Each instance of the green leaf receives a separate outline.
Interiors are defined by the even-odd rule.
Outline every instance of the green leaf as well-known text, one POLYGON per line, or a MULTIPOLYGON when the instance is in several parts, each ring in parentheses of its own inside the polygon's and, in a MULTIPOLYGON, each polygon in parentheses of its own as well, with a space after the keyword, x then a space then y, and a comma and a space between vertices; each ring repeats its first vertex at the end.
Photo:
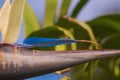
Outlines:
MULTIPOLYGON (((116 69, 116 65, 118 67, 119 66, 120 68, 119 62, 120 58, 118 57, 112 57, 114 58, 110 58, 101 60, 100 61, 98 65, 100 67, 97 67, 96 72, 95 70, 94 77, 95 79, 100 78, 97 80, 119 80, 120 78, 120 73, 119 75, 117 74, 116 76, 116 72, 113 71, 116 69)), ((119 71, 118 69, 117 73, 119 71)))
POLYGON ((64 77, 59 80, 71 80, 71 77, 67 76, 64 76, 64 77))
POLYGON ((105 69, 104 69, 101 67, 97 67, 96 69, 92 80, 120 80, 118 79, 113 75, 115 74, 111 74, 111 73, 106 71, 106 70, 108 67, 105 69))
POLYGON ((88 34, 87 33, 84 29, 80 27, 81 26, 73 22, 69 19, 66 17, 61 17, 57 23, 55 24, 58 26, 60 26, 68 30, 72 30, 71 31, 73 34, 76 40, 77 39, 84 39, 88 38, 88 34), (85 34, 84 35, 84 36, 81 35, 85 34), (83 34, 80 34, 81 33, 83 34))
POLYGON ((93 74, 97 66, 98 62, 99 61, 91 61, 93 62, 82 64, 81 64, 72 68, 72 72, 71 76, 76 80, 93 80, 92 77, 93 79, 93 74))
POLYGON ((32 32, 28 37, 40 37, 53 38, 60 38, 58 37, 63 36, 63 32, 57 29, 59 28, 53 26, 52 27, 48 27, 43 29, 32 32))
POLYGON ((120 31, 120 26, 119 28, 120 24, 120 15, 118 14, 114 15, 109 15, 100 17, 88 22, 87 23, 92 26, 100 27, 104 26, 105 27, 109 27, 118 31, 120 31))
POLYGON ((24 12, 24 17, 25 31, 25 37, 27 37, 33 32, 40 29, 40 25, 38 20, 34 12, 28 3, 26 1, 24 12))
MULTIPOLYGON (((57 26, 51 26, 53 27, 49 27, 36 31, 31 33, 28 37, 40 37, 53 38, 69 38, 74 39, 73 35, 67 30, 61 27, 57 26)), ((63 45, 57 46, 56 45, 55 50, 60 50, 58 51, 63 50, 67 50, 68 48, 68 46, 69 46, 70 49, 75 50, 76 48, 76 44, 74 43, 70 45, 67 45, 63 45), (62 48, 61 49, 61 47, 62 47, 62 48)), ((53 47, 51 48, 45 48, 47 49, 51 49, 49 50, 53 49, 53 47)), ((43 49, 42 47, 41 49, 43 49)))
POLYGON ((68 14, 66 13, 68 12, 71 1, 72 0, 63 0, 62 5, 60 12, 60 17, 68 14))
POLYGON ((57 0, 46 0, 46 8, 44 18, 44 22, 43 26, 45 27, 52 26, 54 24, 55 20, 56 11, 57 7, 57 0))
MULTIPOLYGON (((55 24, 62 27, 68 30, 71 30, 72 34, 74 35, 75 39, 86 39, 90 38, 90 40, 95 41, 96 41, 96 40, 93 33, 91 28, 89 27, 91 26, 89 26, 85 23, 77 20, 73 18, 68 18, 64 16, 65 17, 60 18, 58 22, 55 24)), ((82 47, 86 45, 81 45, 81 47, 82 47)), ((82 44, 81 42, 80 44, 82 44)), ((79 43, 78 42, 78 44, 79 44, 79 43)), ((79 46, 80 48, 80 45, 79 46)))
POLYGON ((80 0, 78 4, 76 6, 71 15, 71 17, 76 17, 81 10, 89 0, 80 0))
MULTIPOLYGON (((66 38, 75 39, 72 33, 68 30, 64 28, 56 26, 59 30, 63 32, 66 38)), ((55 50, 58 51, 62 51, 67 50, 67 47, 67 45, 59 45, 55 47, 55 50)), ((68 46, 69 47, 71 47, 71 50, 76 50, 77 46, 76 48, 76 43, 73 43, 69 45, 68 46)))
POLYGON ((120 42, 119 44, 120 38, 120 33, 115 33, 110 35, 109 35, 102 39, 101 42, 103 48, 106 49, 104 48, 109 49, 107 48, 112 49, 120 49, 120 42))
MULTIPOLYGON (((120 49, 120 45, 119 43, 120 39, 119 34, 120 36, 120 26, 119 28, 120 24, 120 16, 118 13, 117 15, 115 14, 113 15, 109 15, 100 17, 88 22, 87 22, 92 28, 94 32, 96 37, 99 41, 102 47, 102 48, 106 49, 110 48, 108 49, 120 49)), ((94 79, 101 80, 119 80, 120 78, 118 67, 118 64, 116 68, 115 64, 117 64, 116 59, 118 58, 111 58, 107 60, 103 60, 99 62, 101 63, 97 66, 99 66, 96 70, 94 75, 94 79)))
POLYGON ((85 77, 88 78, 87 75, 86 70, 89 64, 90 63, 84 63, 86 64, 81 64, 72 68, 72 75, 71 73, 72 78, 74 78, 76 80, 86 80, 85 77))
MULTIPOLYGON (((51 26, 40 30, 38 30, 33 32, 27 37, 39 37, 52 38, 61 38, 59 37, 64 36, 63 32, 57 29, 59 28, 52 26, 51 26)), ((54 47, 51 47, 47 48, 35 48, 33 49, 46 50, 54 50, 54 47)))
POLYGON ((119 28, 120 24, 120 18, 119 20, 120 16, 120 15, 108 15, 106 16, 100 17, 88 22, 87 22, 91 27, 92 28, 94 33, 95 33, 95 35, 99 41, 108 36, 115 33, 120 31, 120 26, 119 28))
POLYGON ((2 32, 2 42, 9 43, 14 43, 18 38, 21 28, 21 26, 23 15, 24 6, 25 0, 14 0, 12 1, 12 5, 10 4, 10 0, 6 0, 6 2, 4 8, 3 6, 4 10, 2 14, 3 17, 4 15, 3 20, 3 21, 0 21, 2 24, 2 22, 5 24, 1 27, 3 27, 2 32), (6 12, 8 13, 5 13, 6 12))

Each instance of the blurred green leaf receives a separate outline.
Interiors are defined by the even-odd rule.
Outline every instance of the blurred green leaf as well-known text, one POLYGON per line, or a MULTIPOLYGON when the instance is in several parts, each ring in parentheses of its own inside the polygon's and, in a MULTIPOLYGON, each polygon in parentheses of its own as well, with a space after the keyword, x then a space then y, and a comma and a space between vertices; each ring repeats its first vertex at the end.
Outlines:
MULTIPOLYGON (((101 27, 105 28, 108 27, 106 28, 110 28, 117 31, 120 31, 120 26, 119 28, 120 24, 120 15, 118 14, 114 15, 109 15, 97 18, 86 23, 90 24, 89 25, 93 27, 94 28, 92 29, 101 27)), ((96 32, 99 30, 95 31, 96 32)))
POLYGON ((71 80, 71 77, 67 76, 64 76, 64 77, 59 80, 71 80))
POLYGON ((72 0, 63 0, 62 5, 60 12, 60 17, 68 14, 66 13, 68 12, 71 1, 72 0))
POLYGON ((59 38, 60 36, 64 36, 63 32, 61 31, 56 27, 52 26, 53 27, 48 27, 43 29, 32 32, 28 37, 40 37, 53 38, 59 38))
POLYGON ((67 50, 67 46, 65 45, 57 45, 59 46, 55 46, 55 51, 63 51, 67 50))
POLYGON ((116 77, 119 77, 120 80, 120 59, 119 57, 116 61, 114 71, 116 77))
POLYGON ((81 10, 89 0, 80 0, 78 4, 77 4, 75 8, 72 12, 71 17, 76 17, 81 10))
MULTIPOLYGON (((93 41, 98 41, 101 43, 103 48, 111 48, 118 49, 120 48, 119 43, 120 39, 119 34, 120 36, 120 15, 111 15, 103 16, 87 22, 87 23, 80 21, 77 20, 73 18, 68 18, 64 16, 62 15, 66 15, 68 11, 71 0, 63 0, 63 3, 61 9, 60 14, 58 17, 60 17, 60 18, 58 22, 57 23, 53 23, 55 22, 55 18, 57 6, 57 0, 52 1, 48 0, 46 0, 46 10, 44 20, 44 24, 43 24, 46 28, 39 30, 38 29, 33 31, 28 34, 28 37, 39 37, 58 38, 62 38, 81 39, 89 39, 93 41), (59 16, 63 16, 64 17, 61 17, 59 16), (95 39, 97 38, 97 40, 95 39), (96 38, 95 37, 96 35, 96 38)), ((93 62, 79 65, 73 69, 72 70, 72 80, 73 78, 76 80, 113 80, 120 80, 120 70, 119 72, 120 67, 119 62, 120 64, 120 60, 116 58, 110 58, 110 59, 93 62)), ((76 17, 81 10, 82 10, 85 5, 89 0, 80 0, 79 2, 74 9, 71 15, 71 17, 76 17)), ((88 49, 89 45, 84 43, 77 43, 77 49, 88 49)), ((69 50, 69 47, 71 47, 71 45, 64 45, 60 46, 56 46, 59 50, 69 50)), ((50 50, 54 50, 54 47, 52 47, 48 49, 50 50)), ((64 79, 66 78, 61 78, 64 79)))
POLYGON ((43 26, 46 27, 48 27, 49 25, 49 27, 53 25, 55 21, 55 18, 57 6, 57 0, 46 0, 46 8, 44 18, 44 22, 43 26))
MULTIPOLYGON (((114 76, 114 75, 108 72, 104 69, 99 67, 97 67, 94 74, 93 80, 117 80, 114 76)), ((118 78, 118 80, 119 80, 119 79, 118 78)))
POLYGON ((110 48, 108 49, 120 49, 120 42, 119 44, 120 38, 120 33, 117 33, 109 35, 101 40, 101 44, 104 49, 106 48, 106 49, 110 48))
MULTIPOLYGON (((13 0, 11 4, 10 5, 10 0, 6 0, 5 6, 3 7, 4 9, 4 13, 3 11, 2 16, 5 21, 5 25, 1 26, 3 27, 2 32, 2 42, 9 43, 13 43, 17 40, 20 33, 21 27, 21 25, 23 17, 24 6, 25 0, 13 0)), ((4 23, 4 21, 1 22, 4 23)))
MULTIPOLYGON (((56 26, 59 30, 63 32, 66 38, 75 39, 72 33, 68 30, 61 27, 56 26)), ((55 47, 55 50, 58 51, 62 51, 67 50, 67 45, 59 45, 55 47)), ((69 49, 71 46, 71 50, 76 50, 76 43, 73 43, 69 45, 69 49)))
POLYGON ((83 64, 76 66, 72 68, 72 72, 71 77, 75 80, 86 80, 85 77, 88 78, 86 76, 88 75, 86 71, 87 67, 88 67, 89 63, 84 63, 86 64, 83 64))
MULTIPOLYGON (((106 15, 108 16, 103 16, 95 19, 88 22, 87 23, 92 27, 93 31, 94 32, 97 39, 101 44, 102 46, 102 48, 111 49, 120 49, 120 45, 119 43, 120 39, 119 34, 120 36, 120 26, 119 28, 120 24, 120 15, 106 15)), ((95 71, 94 76, 94 80, 118 80, 120 79, 120 75, 118 75, 119 69, 118 71, 118 65, 116 68, 115 66, 116 62, 116 58, 112 59, 114 58, 111 58, 107 60, 105 59, 106 60, 101 60, 96 70, 95 71), (119 76, 116 76, 117 75, 119 76)), ((120 67, 120 64, 119 66, 120 67)))
POLYGON ((92 28, 94 33, 96 37, 99 41, 99 42, 104 38, 115 33, 120 31, 120 26, 119 28, 120 24, 120 18, 119 20, 120 16, 120 15, 107 15, 109 16, 105 16, 98 18, 97 18, 91 21, 87 22, 91 27, 92 28))
POLYGON ((28 3, 26 1, 24 12, 24 17, 25 31, 25 37, 27 37, 33 32, 40 29, 40 25, 38 20, 34 12, 28 3))
MULTIPOLYGON (((69 38, 74 39, 73 35, 68 31, 65 29, 61 27, 57 26, 51 26, 53 27, 49 27, 36 31, 31 33, 28 37, 41 37, 54 38, 69 38), (48 36, 48 34, 49 34, 49 35, 48 36)), ((56 45, 55 50, 60 50, 58 51, 62 50, 66 50, 69 48, 66 48, 69 46, 64 45, 59 45, 61 46, 57 46, 56 45), (62 47, 62 48, 61 49, 61 47, 62 47)), ((74 50, 76 49, 76 46, 74 42, 73 44, 69 45, 70 47, 71 45, 71 49, 74 50)))
POLYGON ((72 68, 72 72, 71 76, 76 80, 93 80, 93 74, 96 68, 98 63, 100 62, 98 61, 93 61, 89 63, 81 64, 72 68))
MULTIPOLYGON (((89 26, 85 23, 77 20, 73 18, 68 18, 64 16, 65 17, 61 17, 57 23, 55 24, 62 27, 68 30, 70 30, 73 35, 74 35, 75 39, 89 39, 90 37, 90 40, 95 41, 96 41, 96 40, 93 33, 91 28, 89 27, 91 26, 89 26), (84 36, 83 37, 83 35, 84 35, 84 36)), ((80 43, 82 47, 86 45, 84 44, 83 46, 82 43, 80 43)), ((78 42, 78 44, 79 44, 79 43, 78 42)), ((79 46, 80 48, 80 45, 79 46)))
POLYGON ((81 27, 79 27, 81 26, 73 22, 67 18, 65 17, 61 17, 57 23, 55 24, 58 26, 60 26, 66 29, 71 31, 76 39, 84 39, 88 38, 88 35, 86 31, 81 27), (84 35, 84 36, 81 35, 85 34, 84 35), (80 34, 81 33, 83 34, 80 34))
MULTIPOLYGON (((58 29, 58 28, 54 26, 52 26, 39 30, 33 32, 27 37, 40 37, 53 38, 59 38, 64 36, 64 33, 58 29)), ((34 49, 47 50, 54 50, 54 47, 51 47, 47 48, 36 48, 34 49)))
MULTIPOLYGON (((119 75, 115 75, 117 74, 113 71, 116 70, 116 66, 115 68, 116 64, 118 68, 118 65, 120 68, 119 61, 120 63, 120 58, 118 57, 113 57, 115 58, 111 58, 100 60, 98 66, 95 71, 94 75, 94 79, 96 80, 119 80, 120 78, 120 73, 119 75), (117 62, 118 60, 118 64, 117 62), (98 78, 99 78, 100 79, 98 79, 98 78)), ((117 72, 120 71, 119 69, 117 72)))

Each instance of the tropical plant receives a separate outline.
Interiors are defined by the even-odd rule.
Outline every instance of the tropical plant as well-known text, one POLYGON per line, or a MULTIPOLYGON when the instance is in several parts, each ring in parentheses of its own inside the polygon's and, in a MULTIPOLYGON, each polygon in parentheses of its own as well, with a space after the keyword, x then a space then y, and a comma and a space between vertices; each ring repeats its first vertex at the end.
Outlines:
MULTIPOLYGON (((23 6, 24 8, 24 15, 25 33, 25 38, 36 37, 58 38, 65 38, 81 40, 90 40, 95 42, 99 42, 103 49, 119 49, 120 47, 120 42, 119 44, 120 39, 119 32, 120 31, 119 24, 120 26, 119 20, 120 16, 119 14, 109 15, 103 16, 87 22, 77 21, 79 20, 75 19, 78 14, 82 9, 89 1, 90 0, 80 0, 72 12, 70 17, 66 16, 71 2, 71 0, 63 0, 61 8, 59 15, 55 16, 56 14, 57 4, 57 0, 46 0, 46 7, 45 12, 44 19, 43 23, 40 23, 37 18, 34 12, 28 3, 23 0, 13 0, 11 4, 10 2, 9 4, 10 0, 6 0, 6 1, 3 7, 0 11, 1 11, 2 16, 0 16, 0 30, 1 28, 3 39, 2 37, 2 42, 12 43, 16 41, 20 32, 20 26, 22 21, 23 11, 23 6), (13 28, 17 28, 13 35, 13 28), (15 20, 17 16, 19 20, 15 20), (57 16, 58 20, 56 22, 56 18, 57 16), (3 29, 2 26, 6 26, 3 29), (24 2, 25 4, 25 8, 24 6, 24 2), (8 7, 10 8, 5 8, 8 7)), ((78 65, 79 66, 74 67, 70 70, 71 74, 71 75, 67 77, 64 77, 60 80, 68 80, 72 79, 79 80, 102 80, 100 79, 107 80, 119 80, 120 78, 120 58, 118 57, 113 57, 115 58, 110 58, 91 62, 78 65)), ((43 48, 35 48, 33 49, 44 50, 52 50, 59 51, 70 50, 89 49, 99 49, 98 45, 97 48, 94 44, 82 43, 72 43, 74 44, 64 45, 60 45, 55 47, 43 48)))
MULTIPOLYGON (((103 49, 118 49, 120 48, 119 39, 120 39, 119 34, 120 36, 119 29, 120 29, 119 26, 120 25, 119 21, 120 15, 118 14, 108 15, 100 17, 90 21, 86 22, 79 21, 75 19, 78 14, 86 4, 87 2, 88 4, 89 0, 81 0, 76 6, 72 12, 70 17, 67 17, 67 13, 70 5, 71 0, 63 0, 61 9, 59 15, 56 16, 59 18, 56 22, 55 20, 56 8, 57 0, 54 0, 54 2, 49 0, 46 0, 46 8, 44 18, 44 23, 40 23, 44 25, 43 26, 42 25, 40 30, 40 26, 40 25, 33 22, 33 20, 34 19, 28 19, 32 16, 30 16, 33 12, 30 8, 30 6, 28 10, 28 8, 29 5, 27 3, 25 8, 24 15, 25 26, 26 34, 25 32, 26 37, 41 37, 58 38, 62 38, 81 39, 88 39, 90 40, 99 42, 103 49), (32 26, 31 24, 28 23, 36 24, 36 26, 32 26), (30 26, 34 28, 29 28, 30 26), (30 14, 29 16, 29 12, 31 12, 30 14), (32 30, 35 29, 37 30, 32 30), (38 27, 39 25, 39 29, 38 27), (29 34, 28 32, 29 30, 29 34), (50 36, 49 34, 50 32, 50 36), (49 7, 50 6, 52 7, 49 7)), ((115 58, 112 58, 98 61, 94 61, 89 63, 81 64, 79 66, 72 68, 72 78, 74 78, 76 80, 101 80, 101 79, 105 80, 107 79, 112 80, 114 79, 119 80, 120 78, 120 70, 119 57, 115 58), (109 77, 104 77, 107 76, 109 77)), ((89 45, 85 43, 76 43, 78 44, 66 45, 55 46, 54 50, 68 50, 87 49, 95 49, 94 46, 89 45)), ((35 16, 34 14, 31 15, 35 17, 33 18, 36 18, 35 16)), ((38 22, 37 19, 34 20, 36 22, 38 22)), ((49 49, 51 49, 50 47, 49 49)))

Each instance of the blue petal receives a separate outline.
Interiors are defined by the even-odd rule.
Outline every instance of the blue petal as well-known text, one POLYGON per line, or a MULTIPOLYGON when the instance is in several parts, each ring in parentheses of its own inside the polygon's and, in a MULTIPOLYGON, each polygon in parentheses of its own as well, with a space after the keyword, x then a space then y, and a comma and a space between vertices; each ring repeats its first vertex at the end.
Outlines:
POLYGON ((76 40, 67 39, 63 39, 49 38, 36 37, 33 37, 25 39, 23 43, 28 45, 32 45, 34 47, 49 47, 63 44, 70 44, 75 42, 79 42, 76 40))

